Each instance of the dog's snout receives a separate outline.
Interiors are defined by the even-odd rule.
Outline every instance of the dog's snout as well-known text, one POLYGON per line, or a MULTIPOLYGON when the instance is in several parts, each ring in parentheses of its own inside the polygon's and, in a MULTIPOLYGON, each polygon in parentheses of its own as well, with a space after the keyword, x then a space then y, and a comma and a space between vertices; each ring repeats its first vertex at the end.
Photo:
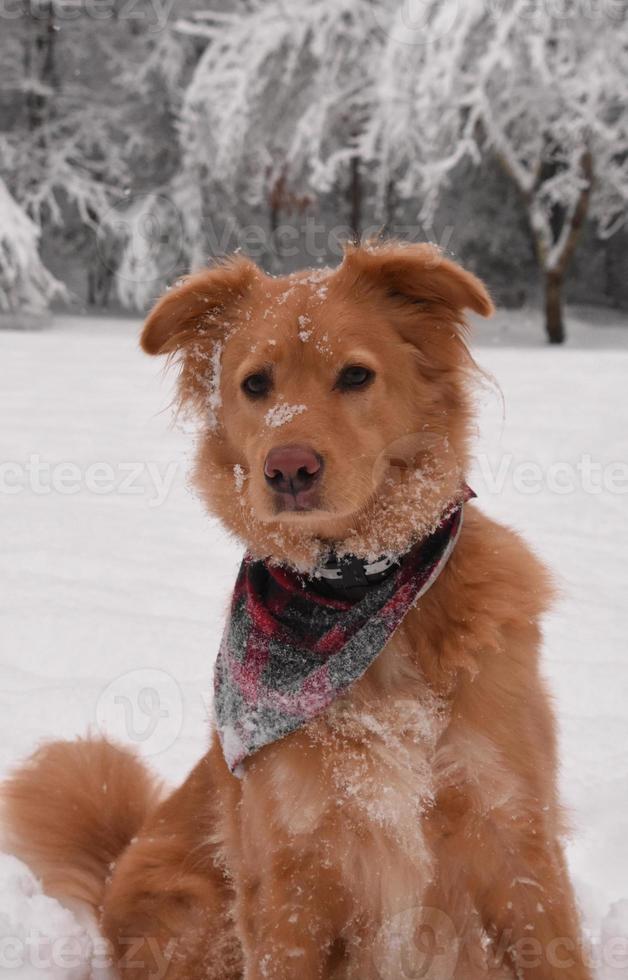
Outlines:
POLYGON ((308 446, 291 445, 273 449, 268 454, 265 461, 264 472, 267 483, 274 490, 279 493, 289 493, 296 494, 313 487, 320 477, 323 467, 323 461, 320 455, 308 446))

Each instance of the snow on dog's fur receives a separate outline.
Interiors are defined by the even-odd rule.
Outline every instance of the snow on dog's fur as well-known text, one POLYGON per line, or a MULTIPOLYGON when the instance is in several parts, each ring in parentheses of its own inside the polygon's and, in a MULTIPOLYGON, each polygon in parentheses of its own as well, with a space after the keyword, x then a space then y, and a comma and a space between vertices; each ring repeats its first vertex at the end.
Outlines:
MULTIPOLYGON (((247 762, 243 780, 230 775, 214 735, 207 754, 177 792, 161 801, 133 758, 102 742, 45 746, 5 787, 5 806, 15 848, 39 872, 51 894, 88 900, 100 916, 123 978, 185 980, 352 978, 362 980, 513 978, 587 980, 590 976, 580 948, 578 920, 562 854, 563 821, 556 793, 555 723, 539 671, 540 618, 552 598, 550 577, 518 537, 467 504, 464 527, 450 562, 361 680, 331 709, 299 731, 264 748, 247 762)), ((464 343, 464 309, 490 315, 492 305, 482 283, 429 247, 388 244, 348 248, 341 267, 272 279, 242 257, 185 278, 162 298, 146 321, 141 344, 151 354, 169 354, 180 363, 180 401, 202 420, 194 481, 209 509, 257 555, 309 570, 328 548, 369 557, 401 553, 430 530, 460 487, 467 472, 475 366, 464 343), (297 509, 269 486, 264 467, 271 450, 306 445, 323 464, 316 484, 297 509)))

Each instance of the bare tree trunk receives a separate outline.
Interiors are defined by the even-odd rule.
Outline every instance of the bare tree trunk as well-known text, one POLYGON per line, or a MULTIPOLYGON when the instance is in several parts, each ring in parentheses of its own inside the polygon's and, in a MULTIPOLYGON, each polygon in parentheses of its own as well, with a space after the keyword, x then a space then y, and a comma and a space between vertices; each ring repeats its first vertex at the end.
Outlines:
POLYGON ((386 189, 384 211, 384 222, 381 229, 381 236, 394 233, 397 201, 396 188, 395 181, 392 179, 387 182, 386 189))
POLYGON ((565 333, 563 317, 563 302, 562 298, 563 286, 563 277, 561 273, 554 270, 545 272, 545 324, 547 337, 550 344, 562 344, 565 339, 565 333))
POLYGON ((362 205, 363 197, 361 172, 359 156, 355 155, 350 160, 349 202, 350 208, 350 228, 353 240, 357 242, 360 240, 362 224, 362 205))
MULTIPOLYGON (((57 88, 56 45, 57 25, 53 0, 47 0, 36 13, 31 7, 30 16, 30 33, 25 40, 24 61, 26 75, 32 73, 43 85, 52 88, 57 88)), ((45 120, 49 109, 49 94, 28 92, 26 102, 29 126, 32 131, 37 130, 45 120)))
POLYGON ((576 206, 573 212, 564 245, 555 265, 545 272, 545 310, 546 320, 545 325, 548 341, 552 344, 564 343, 565 335, 562 307, 562 294, 565 275, 581 234, 587 216, 593 182, 593 163, 590 151, 586 150, 582 153, 581 168, 584 181, 576 206))
MULTIPOLYGON (((552 266, 548 269, 551 246, 538 231, 532 218, 535 195, 545 180, 554 175, 556 170, 547 175, 547 168, 540 167, 535 184, 532 188, 525 188, 516 172, 503 154, 497 153, 496 158, 506 174, 518 189, 528 213, 528 218, 539 267, 543 271, 545 280, 545 327, 548 341, 553 344, 563 343, 565 339, 562 294, 565 275, 587 217, 594 179, 593 157, 589 148, 585 146, 580 157, 580 168, 583 181, 576 205, 570 217, 565 212, 563 220, 569 222, 560 253, 550 261, 552 266)), ((563 238, 561 224, 553 232, 555 245, 563 238)), ((550 226, 554 223, 550 216, 550 226)))
POLYGON ((270 190, 269 199, 269 223, 271 235, 273 238, 278 230, 281 213, 281 205, 285 189, 285 178, 282 174, 275 182, 270 190))

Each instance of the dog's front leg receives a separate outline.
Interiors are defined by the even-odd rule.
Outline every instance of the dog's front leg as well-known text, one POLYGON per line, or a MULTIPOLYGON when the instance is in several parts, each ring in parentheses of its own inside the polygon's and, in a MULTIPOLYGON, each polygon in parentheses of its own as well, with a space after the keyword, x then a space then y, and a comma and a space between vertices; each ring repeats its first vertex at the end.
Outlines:
POLYGON ((297 977, 301 980, 325 980, 332 976, 339 961, 343 956, 343 946, 338 938, 344 910, 339 888, 331 876, 314 855, 295 854, 275 854, 272 868, 257 868, 240 882, 237 916, 245 957, 245 980, 286 980, 297 977))
MULTIPOLYGON (((517 815, 496 810, 491 819, 463 821, 458 831, 442 838, 437 846, 441 875, 441 887, 446 888, 447 898, 439 897, 450 908, 455 906, 455 895, 461 889, 467 890, 475 905, 486 934, 486 971, 510 968, 512 975, 522 980, 591 980, 586 951, 583 947, 577 911, 559 840, 535 800, 517 815), (468 847, 469 840, 474 840, 473 848, 468 847)), ((456 924, 462 952, 470 955, 468 932, 456 924)), ((469 972, 462 964, 455 980, 468 980, 469 972)))
POLYGON ((504 855, 511 873, 484 894, 484 916, 492 936, 494 949, 512 965, 514 974, 524 980, 590 980, 592 976, 580 928, 579 918, 559 841, 543 840, 540 829, 532 828, 527 840, 519 840, 517 849, 504 855))

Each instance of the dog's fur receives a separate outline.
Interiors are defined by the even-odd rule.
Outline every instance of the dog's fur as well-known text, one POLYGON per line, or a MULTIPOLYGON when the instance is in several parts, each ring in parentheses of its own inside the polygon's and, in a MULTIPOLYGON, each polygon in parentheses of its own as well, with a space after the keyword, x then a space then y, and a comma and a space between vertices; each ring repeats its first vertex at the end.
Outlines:
MULTIPOLYGON (((229 773, 214 735, 208 753, 176 793, 161 798, 133 755, 99 740, 43 747, 5 787, 6 816, 15 849, 38 871, 48 892, 89 902, 98 911, 124 980, 235 980, 339 978, 365 980, 514 978, 588 980, 573 897, 562 852, 563 822, 556 790, 556 737, 551 708, 539 671, 540 618, 552 598, 549 575, 516 534, 467 505, 462 535, 445 571, 407 617, 369 671, 334 708, 289 737, 267 746, 248 761, 242 781, 229 773)), ((179 358, 181 401, 204 418, 195 481, 207 505, 255 553, 308 570, 331 541, 338 550, 371 556, 404 549, 429 528, 462 484, 467 469, 475 366, 464 343, 463 310, 489 315, 492 305, 482 283, 429 247, 389 244, 349 248, 339 269, 271 279, 242 257, 187 278, 165 295, 147 319, 141 341, 146 352, 179 358), (326 460, 318 508, 300 513, 281 511, 263 478, 264 459, 273 446, 307 443, 326 460), (337 372, 350 362, 374 369, 376 378, 364 390, 338 391, 337 372), (246 375, 272 367, 275 389, 263 399, 249 401, 240 386, 246 375), (274 426, 279 405, 288 420, 274 426)))

